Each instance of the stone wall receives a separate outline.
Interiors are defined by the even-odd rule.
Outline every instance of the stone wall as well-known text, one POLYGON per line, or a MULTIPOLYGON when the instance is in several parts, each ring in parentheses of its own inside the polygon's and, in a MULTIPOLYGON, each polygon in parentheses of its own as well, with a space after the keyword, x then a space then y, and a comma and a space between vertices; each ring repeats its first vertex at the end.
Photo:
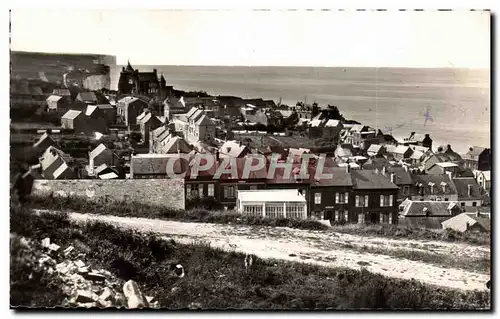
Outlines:
POLYGON ((180 179, 146 179, 134 180, 130 179, 122 180, 87 180, 82 179, 78 180, 34 180, 31 194, 38 196, 48 195, 52 193, 55 196, 75 196, 87 198, 93 200, 106 199, 112 201, 131 201, 177 209, 185 209, 184 180, 180 179))

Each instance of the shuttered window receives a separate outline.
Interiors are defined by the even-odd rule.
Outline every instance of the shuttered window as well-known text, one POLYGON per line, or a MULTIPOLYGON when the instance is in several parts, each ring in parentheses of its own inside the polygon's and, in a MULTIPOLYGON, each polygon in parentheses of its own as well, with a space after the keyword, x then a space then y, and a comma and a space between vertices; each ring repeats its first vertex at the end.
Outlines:
POLYGON ((203 184, 199 184, 198 187, 199 196, 200 198, 204 197, 204 189, 203 184))
POLYGON ((344 202, 347 203, 348 203, 348 195, 349 195, 347 191, 344 195, 345 197, 344 202))
POLYGON ((365 195, 364 200, 365 200, 364 203, 364 207, 368 207, 369 196, 367 195, 365 195))
POLYGON ((347 210, 345 210, 344 213, 344 221, 347 222, 349 221, 349 215, 347 210))
POLYGON ((335 203, 340 203, 339 198, 339 193, 335 193, 335 203))
POLYGON ((315 193, 314 202, 316 204, 321 204, 321 193, 315 193))
POLYGON ((213 197, 214 195, 214 184, 208 184, 208 196, 209 196, 213 197))
POLYGON ((335 221, 338 222, 339 220, 339 212, 337 209, 335 212, 335 221))

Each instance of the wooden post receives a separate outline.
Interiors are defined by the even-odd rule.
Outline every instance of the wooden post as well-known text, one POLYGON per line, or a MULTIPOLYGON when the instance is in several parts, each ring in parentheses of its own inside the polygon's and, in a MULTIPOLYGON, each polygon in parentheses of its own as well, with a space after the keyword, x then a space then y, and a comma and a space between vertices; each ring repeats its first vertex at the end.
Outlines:
POLYGON ((286 218, 287 218, 286 207, 286 202, 283 202, 284 216, 286 218))

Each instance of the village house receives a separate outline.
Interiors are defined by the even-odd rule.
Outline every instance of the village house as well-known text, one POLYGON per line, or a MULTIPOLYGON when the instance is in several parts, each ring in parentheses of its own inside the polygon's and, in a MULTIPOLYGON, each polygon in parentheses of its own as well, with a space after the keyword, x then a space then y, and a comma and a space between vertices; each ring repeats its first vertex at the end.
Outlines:
POLYGON ((449 162, 439 162, 441 163, 437 163, 432 166, 427 170, 427 174, 437 174, 439 175, 451 173, 453 175, 451 176, 456 176, 460 173, 461 169, 460 168, 457 164, 449 162))
POLYGON ((73 161, 69 155, 54 147, 50 146, 43 154, 39 159, 42 171, 43 177, 46 179, 70 179, 75 177, 75 175, 71 168, 67 165, 73 161))
POLYGON ((48 112, 66 112, 72 104, 70 98, 69 98, 65 96, 51 95, 46 99, 47 107, 48 112))
POLYGON ((311 213, 311 218, 316 219, 329 220, 332 222, 348 222, 356 219, 350 213, 349 199, 353 186, 351 174, 347 168, 327 168, 323 170, 324 174, 332 174, 334 178, 328 179, 312 179, 310 187, 310 196, 309 205, 311 213))
POLYGON ((220 159, 221 158, 228 157, 243 158, 248 155, 252 153, 249 147, 245 145, 240 141, 232 140, 229 141, 227 141, 220 147, 219 152, 220 159))
POLYGON ((453 178, 453 181, 456 187, 458 195, 456 200, 460 203, 461 207, 468 207, 466 206, 478 207, 482 205, 482 195, 481 190, 475 179, 470 177, 464 177, 460 178, 453 178))
POLYGON ((138 123, 140 128, 141 135, 143 143, 149 145, 150 132, 160 127, 161 126, 163 126, 163 122, 155 115, 148 109, 147 108, 144 112, 139 115, 136 119, 136 123, 138 123))
POLYGON ((442 229, 451 229, 461 233, 466 232, 482 232, 489 233, 491 230, 491 215, 489 214, 482 213, 479 211, 471 213, 462 213, 453 217, 442 222, 442 229))
POLYGON ((348 160, 348 158, 353 156, 353 146, 352 144, 342 143, 343 144, 338 144, 336 148, 335 149, 334 154, 335 158, 344 160, 348 160))
POLYGON ((93 176, 104 180, 112 179, 116 179, 120 178, 118 170, 112 168, 105 164, 102 164, 94 169, 92 174, 89 174, 89 176, 93 176))
POLYGON ((458 201, 458 192, 454 182, 449 174, 436 175, 438 174, 430 175, 420 175, 412 174, 413 186, 411 189, 411 196, 412 200, 417 201, 458 201))
POLYGON ((94 106, 99 110, 100 115, 104 120, 107 125, 116 123, 117 113, 117 111, 115 107, 114 107, 110 104, 99 104, 94 106))
POLYGON ((397 204, 398 186, 388 180, 382 175, 374 171, 366 170, 351 170, 353 185, 353 190, 350 201, 354 203, 353 212, 350 221, 361 223, 381 223, 396 224, 398 212, 397 204))
POLYGON ((92 128, 92 131, 97 132, 104 133, 108 131, 108 126, 106 122, 105 116, 103 111, 95 105, 88 105, 85 111, 85 116, 87 124, 92 128))
POLYGON ((376 170, 376 169, 380 171, 384 168, 387 169, 393 166, 390 162, 390 161, 383 157, 379 158, 376 157, 368 159, 362 166, 362 169, 367 170, 376 170))
POLYGON ((45 150, 51 146, 56 146, 56 143, 50 136, 46 131, 33 145, 33 148, 39 151, 44 150, 45 150))
POLYGON ((148 108, 148 102, 147 102, 136 97, 128 96, 119 100, 116 105, 118 121, 121 123, 126 125, 129 129, 133 128, 137 125, 136 121, 137 117, 142 113, 144 109, 148 108))
POLYGON ((367 155, 371 157, 380 157, 386 154, 386 148, 382 145, 375 144, 371 144, 367 151, 367 155))
POLYGON ((170 136, 161 142, 160 141, 160 145, 158 148, 158 153, 163 154, 172 154, 181 153, 185 154, 191 152, 191 147, 182 137, 169 135, 170 136))
POLYGON ((481 171, 475 170, 473 172, 476 180, 481 189, 482 189, 489 194, 491 189, 491 171, 481 171))
POLYGON ((174 115, 177 114, 182 114, 186 113, 186 105, 183 97, 178 98, 178 99, 174 97, 168 97, 164 100, 163 104, 164 108, 164 116, 168 121, 172 120, 174 115))
POLYGON ((412 166, 415 167, 419 167, 426 157, 426 155, 422 152, 418 150, 414 150, 410 157, 404 161, 406 162, 412 166))
POLYGON ((399 188, 399 190, 397 198, 397 202, 400 203, 407 199, 411 199, 411 188, 413 184, 412 177, 407 167, 406 166, 402 167, 390 167, 382 166, 382 169, 378 171, 394 184, 396 184, 399 188))
POLYGON ((137 154, 130 157, 130 179, 169 179, 173 177, 169 175, 169 171, 167 171, 167 165, 171 165, 173 174, 181 174, 185 173, 189 163, 178 155, 180 154, 137 154), (170 160, 173 163, 169 164, 170 160))
POLYGON ((118 155, 114 152, 101 143, 93 150, 89 154, 89 168, 92 170, 97 167, 105 164, 111 167, 116 166, 120 164, 120 159, 118 155))
POLYGON ((64 129, 71 129, 75 131, 76 132, 84 132, 88 131, 86 117, 85 119, 85 115, 86 114, 81 111, 73 110, 68 110, 61 118, 61 127, 64 129))
POLYGON ((279 218, 302 219, 307 219, 307 204, 305 196, 300 191, 292 189, 284 189, 278 190, 274 190, 242 190, 238 191, 237 200, 237 211, 243 215, 267 218, 279 218))
POLYGON ((468 168, 483 171, 487 171, 491 169, 491 150, 488 148, 474 146, 470 148, 464 157, 465 163, 465 167, 468 168))
POLYGON ((387 149, 387 154, 393 159, 398 162, 403 160, 409 158, 413 152, 411 148, 407 146, 401 145, 397 146, 396 148, 388 146, 387 149))
POLYGON ((340 138, 340 132, 343 128, 342 124, 339 120, 329 119, 325 119, 321 120, 317 119, 313 119, 309 124, 308 132, 309 134, 309 138, 320 138, 333 139, 333 144, 337 144, 340 138))
POLYGON ((352 126, 347 135, 344 142, 360 147, 360 149, 364 150, 368 149, 371 144, 377 144, 377 139, 376 141, 377 133, 373 128, 360 124, 357 124, 352 126))
POLYGON ((450 145, 445 146, 441 146, 438 148, 438 152, 436 152, 427 157, 424 163, 423 162, 426 171, 431 168, 434 164, 439 163, 449 162, 454 163, 460 166, 463 166, 463 160, 460 155, 452 150, 450 145))
POLYGON ((188 143, 193 144, 200 142, 204 142, 211 141, 215 138, 215 134, 216 126, 206 114, 203 110, 193 107, 188 113, 184 114, 180 114, 174 115, 175 130, 182 132, 184 138, 188 143))
POLYGON ((412 145, 420 146, 432 149, 432 139, 431 139, 429 134, 418 134, 412 131, 409 137, 404 139, 403 144, 407 146, 412 145))
POLYGON ((399 205, 399 224, 411 227, 419 227, 431 229, 441 229, 441 223, 446 220, 463 212, 462 211, 457 202, 441 201, 417 201, 407 200, 399 205))

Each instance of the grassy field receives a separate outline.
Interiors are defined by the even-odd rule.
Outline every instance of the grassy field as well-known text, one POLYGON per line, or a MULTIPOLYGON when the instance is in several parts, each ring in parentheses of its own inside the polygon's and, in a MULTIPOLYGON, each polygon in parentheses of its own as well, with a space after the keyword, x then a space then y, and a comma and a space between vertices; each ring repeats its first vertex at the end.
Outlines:
MULTIPOLYGON (((134 279, 146 295, 156 296, 162 308, 179 309, 194 306, 206 309, 410 309, 490 309, 490 292, 462 291, 435 287, 412 280, 401 280, 389 278, 366 271, 336 268, 326 268, 298 263, 257 259, 247 271, 244 266, 244 255, 234 252, 228 252, 198 244, 182 245, 160 238, 154 234, 141 234, 116 228, 102 223, 72 224, 64 214, 44 214, 36 215, 18 206, 11 206, 11 232, 38 241, 46 237, 64 247, 78 240, 87 252, 84 261, 92 267, 107 269, 123 280, 134 279), (181 263, 187 273, 183 279, 170 275, 170 266, 181 263)), ((47 287, 47 281, 24 278, 21 285, 12 283, 18 282, 23 273, 17 271, 11 272, 11 305, 22 304, 22 296, 28 292, 32 295, 31 304, 55 306, 60 298, 58 290, 43 295, 34 293, 47 287)), ((16 259, 10 269, 23 269, 22 260, 16 259)))
POLYGON ((449 230, 439 230, 417 229, 393 225, 369 225, 349 224, 330 227, 313 220, 272 219, 240 215, 230 211, 217 211, 202 209, 195 209, 182 211, 136 203, 130 203, 112 202, 106 203, 91 201, 82 198, 32 197, 26 205, 36 208, 55 210, 67 210, 85 213, 131 217, 155 218, 169 220, 215 223, 222 224, 229 224, 279 226, 303 229, 331 231, 355 235, 386 237, 396 239, 438 240, 452 242, 463 242, 478 245, 490 245, 490 234, 478 233, 461 233, 449 230))

